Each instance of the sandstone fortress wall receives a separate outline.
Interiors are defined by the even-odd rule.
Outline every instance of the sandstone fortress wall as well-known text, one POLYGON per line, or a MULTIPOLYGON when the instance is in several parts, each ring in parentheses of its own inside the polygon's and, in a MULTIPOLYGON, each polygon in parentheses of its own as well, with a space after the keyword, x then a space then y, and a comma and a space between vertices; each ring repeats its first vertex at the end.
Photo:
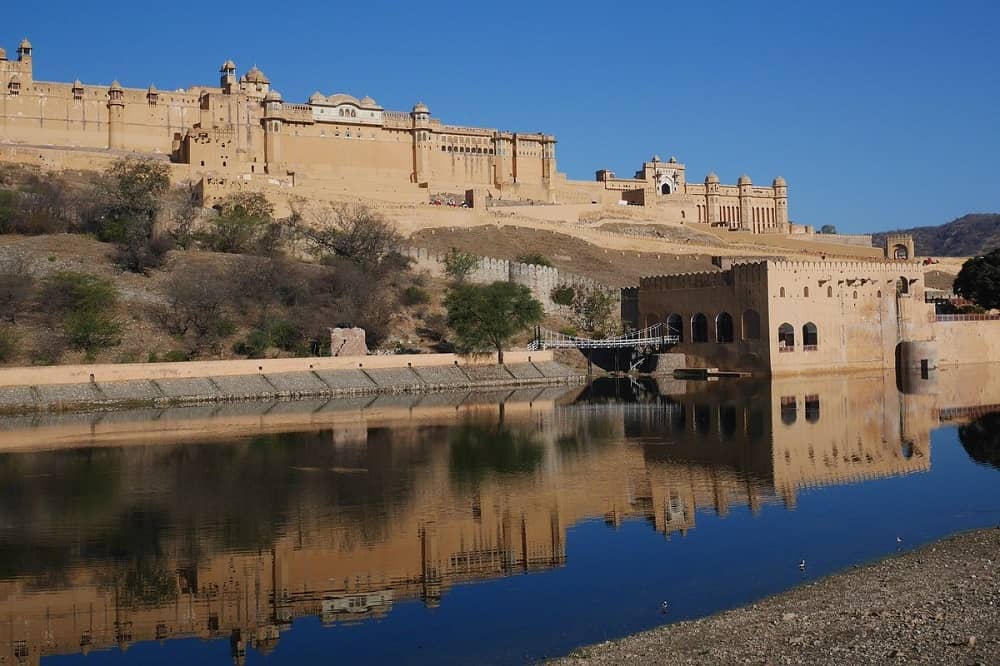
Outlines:
POLYGON ((385 109, 372 98, 317 91, 302 103, 287 102, 256 65, 238 76, 235 62, 227 59, 220 68, 217 83, 170 90, 125 87, 118 83, 53 82, 36 79, 34 46, 24 38, 12 59, 0 48, 0 158, 47 162, 55 167, 92 168, 103 160, 131 154, 171 162, 176 178, 204 180, 206 197, 221 195, 238 186, 291 188, 317 196, 360 195, 386 201, 426 203, 430 193, 480 189, 488 201, 536 201, 550 203, 620 203, 657 207, 665 222, 700 223, 756 233, 789 233, 797 228, 788 221, 788 185, 779 176, 768 186, 754 185, 746 175, 735 185, 722 184, 713 172, 701 183, 688 183, 685 166, 673 158, 663 161, 654 156, 630 178, 619 178, 607 169, 598 170, 594 181, 573 181, 557 171, 554 135, 445 124, 421 101, 405 112, 385 109))
MULTIPOLYGON (((569 286, 579 293, 602 291, 610 295, 615 302, 620 302, 620 290, 611 288, 588 278, 562 271, 557 268, 488 257, 481 257, 476 268, 467 278, 471 282, 486 284, 498 281, 520 284, 529 288, 533 296, 541 302, 546 312, 569 315, 572 308, 554 303, 550 295, 556 287, 569 286)), ((422 248, 409 248, 403 253, 413 260, 415 268, 427 270, 438 277, 444 275, 445 255, 422 248)))

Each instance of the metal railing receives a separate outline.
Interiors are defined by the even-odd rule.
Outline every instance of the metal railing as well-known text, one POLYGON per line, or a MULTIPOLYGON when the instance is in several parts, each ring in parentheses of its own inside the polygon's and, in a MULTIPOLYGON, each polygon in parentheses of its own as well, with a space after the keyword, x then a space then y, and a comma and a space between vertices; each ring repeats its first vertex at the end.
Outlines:
POLYGON ((974 321, 1000 320, 1000 314, 937 314, 934 321, 943 322, 974 321))
POLYGON ((662 324, 656 324, 644 329, 630 332, 622 336, 594 339, 567 335, 539 327, 535 339, 528 344, 528 350, 532 351, 544 349, 565 348, 607 348, 668 345, 680 342, 679 335, 675 334, 664 328, 662 324))

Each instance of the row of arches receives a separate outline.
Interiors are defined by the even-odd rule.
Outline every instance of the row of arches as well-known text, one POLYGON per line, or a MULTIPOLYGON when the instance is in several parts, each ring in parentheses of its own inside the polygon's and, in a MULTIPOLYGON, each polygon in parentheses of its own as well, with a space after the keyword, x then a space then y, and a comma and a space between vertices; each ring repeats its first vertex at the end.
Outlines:
MULTIPOLYGON (((786 322, 778 326, 778 345, 780 351, 790 351, 794 349, 795 345, 795 329, 791 324, 786 322)), ((818 327, 812 322, 808 322, 802 326, 802 340, 803 348, 807 350, 815 350, 818 346, 818 327)))
MULTIPOLYGON (((711 340, 720 344, 734 343, 736 336, 736 323, 732 315, 724 311, 717 314, 712 322, 714 326, 710 327, 710 322, 708 316, 700 312, 693 314, 689 321, 689 326, 685 326, 684 318, 679 314, 674 313, 667 316, 663 322, 669 335, 676 336, 679 342, 706 343, 711 340)), ((740 317, 740 338, 745 341, 759 340, 761 336, 760 314, 756 311, 748 308, 740 317)), ((658 322, 656 315, 651 315, 647 320, 647 326, 658 322)))

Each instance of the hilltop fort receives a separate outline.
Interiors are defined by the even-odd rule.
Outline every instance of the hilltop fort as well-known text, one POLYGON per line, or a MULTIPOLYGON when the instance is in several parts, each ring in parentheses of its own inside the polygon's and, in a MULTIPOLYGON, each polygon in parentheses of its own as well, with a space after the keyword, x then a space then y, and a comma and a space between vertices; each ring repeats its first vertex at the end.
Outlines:
POLYGON ((35 78, 33 44, 24 38, 12 60, 0 48, 0 139, 8 145, 2 156, 11 161, 42 158, 57 168, 92 168, 104 158, 133 154, 171 161, 176 178, 201 180, 207 197, 243 186, 294 188, 309 196, 348 193, 386 201, 426 203, 430 192, 464 192, 477 190, 485 200, 516 202, 629 204, 656 207, 665 222, 699 223, 756 233, 790 233, 787 183, 779 176, 768 186, 756 186, 746 174, 734 185, 722 184, 714 172, 695 184, 687 181, 685 164, 653 156, 630 178, 620 178, 607 169, 598 170, 593 181, 573 181, 557 170, 556 139, 552 134, 515 132, 490 128, 449 125, 432 116, 428 105, 417 101, 409 111, 387 110, 371 97, 315 92, 303 103, 286 102, 265 73, 255 65, 241 74, 231 59, 221 64, 217 85, 194 85, 184 89, 126 88, 118 83, 46 82, 35 78))

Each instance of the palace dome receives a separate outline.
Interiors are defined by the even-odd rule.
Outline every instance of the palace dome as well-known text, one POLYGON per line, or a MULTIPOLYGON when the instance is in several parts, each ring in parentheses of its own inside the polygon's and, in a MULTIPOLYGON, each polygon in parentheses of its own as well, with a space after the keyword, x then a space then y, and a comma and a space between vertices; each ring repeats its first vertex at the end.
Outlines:
POLYGON ((220 68, 220 72, 227 72, 236 70, 236 65, 232 59, 227 59, 220 68))
POLYGON ((151 83, 148 88, 148 93, 158 93, 158 90, 155 85, 151 83))
POLYGON ((423 102, 419 102, 413 106, 413 113, 423 113, 430 114, 429 109, 423 102))
POLYGON ((738 181, 738 185, 751 185, 752 183, 751 178, 746 174, 744 174, 739 177, 738 181))
POLYGON ((6 55, 6 51, 1 46, 0 49, 0 60, 5 60, 7 59, 6 55))
POLYGON ((249 83, 262 84, 270 84, 269 80, 263 72, 255 65, 244 75, 244 79, 249 83))
POLYGON ((308 104, 322 104, 327 102, 327 98, 318 91, 315 91, 308 99, 308 104))
POLYGON ((348 103, 359 107, 361 104, 358 99, 349 94, 341 93, 337 93, 326 98, 326 102, 331 105, 335 105, 339 104, 348 103))
POLYGON ((31 50, 32 46, 29 40, 25 37, 26 38, 23 38, 19 45, 19 49, 27 49, 31 50))
POLYGON ((112 83, 109 89, 119 91, 123 89, 121 85, 117 79, 115 79, 112 83))
POLYGON ((705 179, 705 184, 712 183, 719 183, 719 178, 714 172, 710 172, 705 179))
POLYGON ((784 178, 778 175, 773 181, 773 187, 783 187, 788 186, 784 178))
POLYGON ((264 100, 266 102, 282 102, 282 95, 277 91, 272 89, 265 95, 264 100))
POLYGON ((364 96, 360 101, 360 105, 367 107, 378 107, 376 100, 369 96, 364 96))

